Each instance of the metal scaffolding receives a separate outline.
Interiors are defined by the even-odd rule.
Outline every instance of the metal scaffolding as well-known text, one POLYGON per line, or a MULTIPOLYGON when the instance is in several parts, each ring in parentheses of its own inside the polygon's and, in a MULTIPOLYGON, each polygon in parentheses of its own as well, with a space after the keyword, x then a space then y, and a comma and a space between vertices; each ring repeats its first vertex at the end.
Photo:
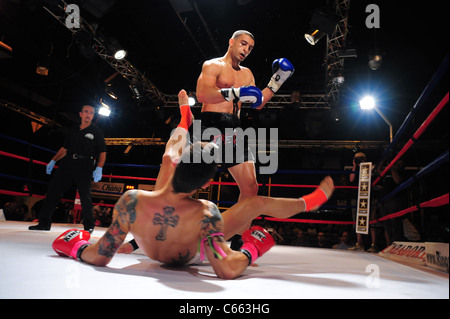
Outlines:
POLYGON ((335 14, 338 20, 334 33, 327 37, 326 56, 326 100, 331 107, 337 104, 339 100, 339 86, 343 83, 341 79, 344 66, 344 58, 341 53, 346 48, 346 40, 348 32, 348 18, 349 14, 350 0, 334 0, 333 3, 335 14))
POLYGON ((85 32, 93 42, 92 45, 93 50, 105 61, 128 81, 132 84, 138 84, 142 89, 150 100, 164 104, 166 97, 159 89, 136 68, 124 58, 119 60, 115 59, 113 50, 110 48, 110 44, 100 35, 93 31, 96 29, 79 16, 80 22, 80 28, 70 27, 65 23, 68 16, 66 9, 68 5, 64 0, 61 0, 61 5, 49 8, 50 7, 42 6, 48 12, 58 21, 74 34, 81 32, 85 32))
MULTIPOLYGON (((344 66, 344 58, 340 57, 339 53, 345 48, 345 42, 348 30, 348 17, 350 0, 333 0, 333 7, 334 13, 339 19, 334 32, 331 36, 327 36, 327 40, 325 62, 326 73, 325 94, 302 94, 301 108, 327 109, 336 104, 339 99, 339 88, 340 84, 334 79, 341 74, 344 66)), ((97 54, 128 81, 132 84, 138 84, 147 97, 161 106, 172 107, 178 106, 178 99, 177 95, 168 95, 163 93, 142 73, 132 65, 125 59, 118 60, 114 58, 113 51, 102 37, 94 32, 94 28, 87 22, 80 17, 80 28, 71 28, 67 27, 66 22, 68 15, 66 11, 67 3, 63 0, 61 0, 61 5, 52 8, 44 7, 53 17, 75 34, 82 31, 87 33, 93 42, 92 47, 97 54)), ((279 108, 290 103, 290 95, 274 95, 271 100, 267 103, 267 107, 272 108, 279 108)))

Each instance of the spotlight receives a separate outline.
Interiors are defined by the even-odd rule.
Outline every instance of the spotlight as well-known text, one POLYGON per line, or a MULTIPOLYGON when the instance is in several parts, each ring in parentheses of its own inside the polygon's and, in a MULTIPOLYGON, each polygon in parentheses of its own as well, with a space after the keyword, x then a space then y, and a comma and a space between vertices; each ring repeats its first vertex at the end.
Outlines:
POLYGON ((100 101, 101 107, 99 109, 98 113, 101 115, 108 117, 110 115, 111 111, 110 107, 101 100, 100 101))
POLYGON ((36 69, 36 73, 39 75, 44 76, 48 76, 49 72, 49 59, 47 58, 45 58, 38 61, 36 69))
POLYGON ((337 22, 319 11, 315 11, 313 15, 310 22, 310 28, 308 32, 304 36, 307 41, 312 45, 314 45, 326 34, 330 35, 334 32, 337 22))
POLYGON ((127 53, 127 51, 122 49, 115 51, 114 57, 115 59, 120 60, 126 57, 127 53))
POLYGON ((373 97, 371 96, 366 96, 359 101, 361 110, 362 109, 373 109, 375 106, 375 101, 373 97))
POLYGON ((340 120, 340 116, 339 112, 335 110, 335 111, 332 112, 332 118, 333 118, 335 122, 339 122, 340 120))
POLYGON ((315 45, 325 34, 318 29, 312 28, 314 29, 309 30, 304 36, 308 43, 312 44, 310 45, 315 45))
POLYGON ((114 57, 116 60, 120 60, 123 59, 127 55, 127 51, 123 49, 123 48, 119 43, 117 39, 113 38, 109 38, 105 40, 105 42, 106 46, 112 51, 110 52, 114 52, 114 57))
POLYGON ((197 102, 197 100, 195 92, 191 92, 190 91, 188 100, 189 106, 194 106, 197 102))
POLYGON ((383 61, 383 59, 381 55, 377 54, 370 56, 368 64, 370 69, 374 70, 374 71, 379 69, 380 68, 383 61))
POLYGON ((344 76, 340 75, 338 76, 333 78, 332 83, 336 85, 340 85, 344 83, 345 81, 345 80, 344 76))
POLYGON ((41 63, 39 63, 36 69, 36 73, 42 76, 48 76, 49 71, 48 67, 44 65, 41 63))
POLYGON ((115 100, 118 99, 117 95, 113 92, 111 88, 111 84, 109 83, 108 83, 105 90, 108 95, 113 99, 115 100))
POLYGON ((140 89, 135 81, 132 81, 135 83, 130 84, 129 87, 130 88, 132 92, 133 98, 134 99, 139 101, 143 96, 140 89))

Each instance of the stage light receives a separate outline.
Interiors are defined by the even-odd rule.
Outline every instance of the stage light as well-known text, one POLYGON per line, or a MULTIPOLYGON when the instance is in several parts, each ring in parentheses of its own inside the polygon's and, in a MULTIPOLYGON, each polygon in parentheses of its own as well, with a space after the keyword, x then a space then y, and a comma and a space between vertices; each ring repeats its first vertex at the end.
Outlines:
POLYGON ((38 61, 36 69, 36 73, 42 76, 48 76, 49 72, 49 59, 48 57, 38 61))
POLYGON ((111 111, 110 107, 101 100, 100 103, 101 105, 99 109, 98 113, 103 116, 110 116, 111 111))
POLYGON ((310 30, 304 35, 304 36, 308 43, 312 44, 310 45, 314 45, 326 34, 318 29, 314 29, 314 28, 310 30))
POLYGON ((115 51, 114 57, 115 59, 120 60, 126 57, 127 53, 127 51, 122 49, 115 51))
POLYGON ((120 60, 125 58, 127 54, 127 51, 123 49, 123 48, 120 44, 117 39, 113 38, 109 38, 105 40, 105 42, 106 46, 114 53, 114 57, 116 60, 120 60))
POLYGON ((196 93, 194 92, 190 92, 189 95, 188 100, 189 106, 193 106, 198 102, 196 97, 196 93))
POLYGON ((375 99, 371 96, 364 96, 359 102, 361 110, 362 109, 373 109, 375 106, 375 99))
POLYGON ((129 87, 130 88, 132 92, 133 98, 134 99, 139 101, 143 96, 140 89, 137 84, 136 81, 132 81, 135 83, 130 84, 129 87))
POLYGON ((368 64, 370 69, 374 70, 374 71, 379 69, 381 67, 383 60, 382 56, 378 54, 376 54, 371 56, 370 56, 368 64))
POLYGON ((47 66, 43 65, 40 64, 42 63, 38 64, 38 65, 36 69, 36 73, 42 76, 48 76, 49 70, 47 66))
POLYGON ((393 128, 392 124, 386 116, 380 111, 376 105, 376 103, 375 99, 371 96, 365 96, 359 101, 361 109, 366 110, 375 109, 375 110, 383 119, 389 127, 389 134, 390 142, 392 142, 393 138, 393 128))
POLYGON ((108 95, 113 99, 115 100, 119 98, 117 96, 112 90, 111 85, 112 84, 108 83, 105 90, 108 95))
POLYGON ((333 78, 332 83, 336 85, 340 85, 344 83, 345 81, 345 80, 344 76, 340 75, 338 76, 333 78))
POLYGON ((323 13, 317 10, 312 16, 310 23, 310 28, 308 32, 304 36, 308 43, 315 46, 319 41, 325 34, 332 35, 336 27, 337 22, 323 13))

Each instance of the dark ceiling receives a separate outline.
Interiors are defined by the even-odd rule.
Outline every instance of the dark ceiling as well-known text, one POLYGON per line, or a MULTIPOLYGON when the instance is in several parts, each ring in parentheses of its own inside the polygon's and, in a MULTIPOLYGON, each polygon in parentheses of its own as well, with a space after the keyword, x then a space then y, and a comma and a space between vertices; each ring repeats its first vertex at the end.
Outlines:
MULTIPOLYGON (((182 11, 177 5, 188 1, 149 0, 73 1, 67 3, 78 3, 81 8, 81 17, 96 28, 96 33, 106 38, 116 39, 128 52, 127 60, 143 73, 164 94, 175 95, 181 88, 194 92, 203 61, 225 54, 231 34, 238 29, 250 30, 256 37, 255 49, 243 64, 253 71, 257 86, 263 88, 270 79, 272 60, 286 56, 295 66, 296 72, 283 86, 280 93, 289 94, 295 89, 305 93, 323 93, 325 89, 324 67, 325 39, 313 47, 308 44, 303 37, 315 8, 330 10, 329 1, 252 0, 190 0, 192 7, 197 4, 198 10, 182 11), (87 7, 92 3, 104 11, 99 13, 87 7)), ((355 106, 360 95, 368 89, 380 96, 380 107, 397 130, 448 52, 448 1, 431 0, 427 2, 354 0, 350 2, 349 30, 346 46, 357 50, 357 58, 346 58, 344 72, 346 82, 341 88, 341 103, 337 106, 343 117, 341 124, 332 124, 327 131, 326 139, 340 138, 354 140, 372 139, 387 140, 387 126, 378 115, 363 115, 355 106), (381 16, 380 29, 368 29, 364 23, 367 17, 366 6, 372 2, 379 5, 381 16), (384 63, 378 71, 372 71, 367 67, 368 56, 376 47, 384 55, 384 63)), ((97 55, 83 46, 84 42, 76 37, 41 7, 43 3, 50 8, 60 1, 0 0, 0 40, 14 48, 13 57, 0 59, 0 93, 4 99, 67 126, 77 115, 78 106, 88 103, 97 103, 100 98, 105 97, 105 80, 116 72, 97 55), (50 72, 45 78, 35 73, 37 61, 50 53, 50 72)), ((140 137, 159 136, 161 126, 171 111, 148 100, 138 102, 133 98, 126 79, 116 76, 111 82, 119 99, 113 103, 114 113, 109 120, 100 119, 98 123, 109 137, 140 137)), ((15 123, 18 115, 2 108, 2 132, 20 129, 26 131, 30 126, 22 128, 15 123)), ((445 131, 438 130, 438 139, 448 139, 448 127, 444 118, 445 131)))

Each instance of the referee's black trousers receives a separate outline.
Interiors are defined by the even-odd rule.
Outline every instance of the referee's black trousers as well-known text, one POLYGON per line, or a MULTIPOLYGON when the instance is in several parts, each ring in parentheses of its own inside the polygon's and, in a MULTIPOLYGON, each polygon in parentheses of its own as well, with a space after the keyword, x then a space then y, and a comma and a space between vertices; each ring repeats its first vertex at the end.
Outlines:
POLYGON ((39 225, 46 226, 51 226, 52 221, 51 217, 57 205, 66 191, 74 184, 79 192, 82 209, 82 217, 85 230, 94 228, 93 210, 92 206, 91 191, 91 184, 93 167, 94 163, 93 160, 85 159, 79 159, 75 160, 70 158, 64 158, 58 168, 54 170, 54 174, 49 186, 44 203, 39 213, 39 225))

